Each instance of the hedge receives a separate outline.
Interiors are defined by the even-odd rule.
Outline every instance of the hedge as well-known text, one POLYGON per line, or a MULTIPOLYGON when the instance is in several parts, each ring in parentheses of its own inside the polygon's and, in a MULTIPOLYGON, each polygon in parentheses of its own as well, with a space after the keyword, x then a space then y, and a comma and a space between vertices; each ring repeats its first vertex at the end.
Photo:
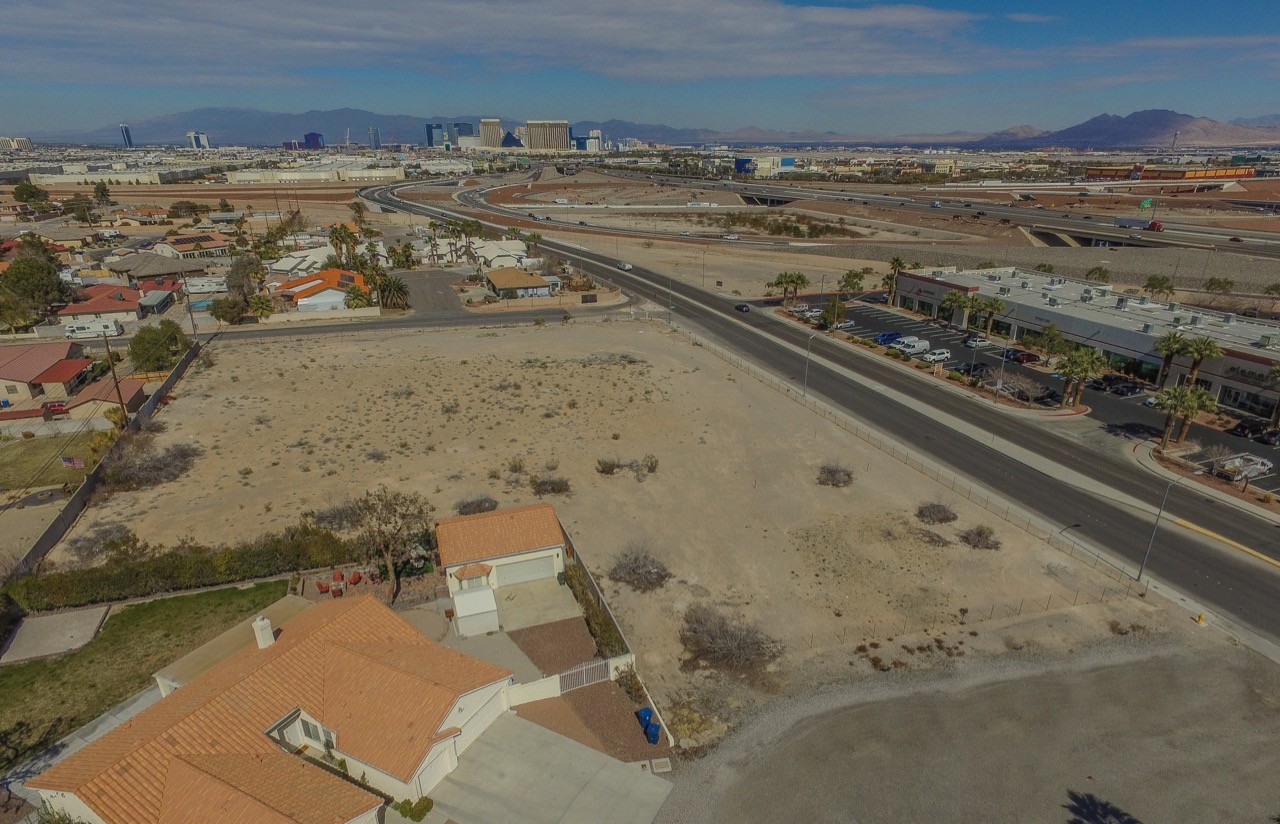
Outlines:
POLYGON ((342 540, 329 530, 308 525, 262 536, 252 541, 229 548, 214 548, 190 544, 167 550, 154 557, 143 560, 20 578, 7 585, 2 594, 11 598, 23 611, 32 612, 150 596, 175 591, 233 583, 306 569, 331 566, 361 560, 364 554, 355 546, 342 540))

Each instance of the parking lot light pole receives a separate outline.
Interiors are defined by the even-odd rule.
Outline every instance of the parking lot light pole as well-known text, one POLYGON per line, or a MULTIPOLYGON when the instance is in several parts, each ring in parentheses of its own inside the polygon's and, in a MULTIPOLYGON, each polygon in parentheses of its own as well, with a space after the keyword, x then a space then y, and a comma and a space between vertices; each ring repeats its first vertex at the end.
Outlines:
POLYGON ((807 398, 807 385, 809 370, 810 356, 812 341, 821 333, 815 332, 809 336, 807 343, 806 352, 804 379, 802 397, 807 398))
MULTIPOLYGON (((1181 476, 1169 482, 1163 494, 1151 534, 1137 573, 1136 581, 1140 582, 1148 560, 1171 489, 1189 476, 1181 476)), ((1204 474, 1204 470, 1198 470, 1193 474, 1199 476, 1204 474)))

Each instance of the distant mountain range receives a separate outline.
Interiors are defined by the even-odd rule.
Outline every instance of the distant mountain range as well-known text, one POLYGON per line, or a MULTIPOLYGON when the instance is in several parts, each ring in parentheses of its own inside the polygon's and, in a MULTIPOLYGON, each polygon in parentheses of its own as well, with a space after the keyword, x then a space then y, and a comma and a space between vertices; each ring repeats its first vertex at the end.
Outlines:
MULTIPOLYGON (((1176 132, 1179 147, 1280 146, 1280 115, 1238 120, 1228 123, 1166 110, 1144 110, 1125 116, 1106 114, 1058 131, 1045 131, 1027 124, 988 133, 956 132, 938 134, 878 135, 844 135, 833 132, 767 130, 752 125, 730 132, 699 128, 682 128, 617 120, 571 123, 574 133, 582 136, 595 128, 613 139, 632 138, 645 141, 682 145, 716 143, 739 145, 787 145, 960 146, 987 149, 1029 149, 1052 147, 1109 149, 1170 147, 1176 132)), ((205 108, 128 123, 136 145, 183 145, 187 130, 205 131, 213 145, 276 145, 314 131, 323 134, 329 146, 344 143, 349 130, 352 144, 367 145, 369 127, 379 128, 383 143, 423 143, 425 123, 479 122, 479 115, 430 116, 384 115, 355 108, 287 114, 240 108, 205 108)), ((91 130, 30 134, 35 142, 120 145, 121 139, 117 124, 91 130)), ((511 118, 499 118, 507 131, 522 123, 511 118)))

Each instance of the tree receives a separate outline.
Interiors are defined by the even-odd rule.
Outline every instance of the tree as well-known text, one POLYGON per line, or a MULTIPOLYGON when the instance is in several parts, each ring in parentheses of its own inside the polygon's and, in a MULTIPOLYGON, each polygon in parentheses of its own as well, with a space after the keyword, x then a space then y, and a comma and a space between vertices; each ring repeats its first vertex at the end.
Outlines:
POLYGON ((1110 272, 1107 268, 1100 266, 1096 266, 1089 269, 1084 276, 1086 281, 1105 284, 1110 282, 1110 272))
POLYGON ((891 306, 894 305, 896 294, 898 276, 906 269, 906 264, 900 257, 895 256, 888 262, 890 267, 890 272, 886 274, 882 280, 881 286, 887 291, 887 304, 891 306))
POLYGON ((93 198, 96 203, 103 206, 109 205, 111 201, 111 194, 108 185, 104 182, 97 182, 93 188, 93 198))
POLYGON ((218 211, 223 212, 231 212, 233 209, 231 204, 226 198, 222 198, 219 202, 218 207, 218 211))
POLYGON ((1157 391, 1164 390, 1170 374, 1172 364, 1175 358, 1186 353, 1187 339, 1181 332, 1173 331, 1164 334, 1156 340, 1155 349, 1163 358, 1157 386, 1157 391))
POLYGON ((12 197, 17 201, 26 203, 45 202, 49 202, 49 192, 29 182, 21 182, 16 185, 12 192, 12 197))
POLYGON ((359 286, 354 284, 348 287, 344 295, 344 303, 345 307, 350 309, 365 308, 372 306, 372 299, 370 294, 359 286))
POLYGON ((1070 351, 1072 345, 1060 331, 1055 324, 1049 323, 1042 327, 1040 331, 1033 336, 1034 344, 1044 352, 1047 360, 1070 351))
POLYGON ((1173 281, 1171 277, 1162 275, 1152 275, 1147 279, 1142 288, 1155 298, 1161 295, 1168 297, 1173 295, 1175 290, 1173 281))
POLYGON ((266 318, 271 316, 274 312, 274 306, 271 297, 265 294, 253 294, 248 301, 248 307, 250 312, 255 316, 261 318, 266 318))
POLYGON ((1034 266, 1034 271, 1048 274, 1052 274, 1055 270, 1053 264, 1041 263, 1034 266))
POLYGON ((394 275, 387 275, 383 279, 379 289, 379 302, 381 306, 392 309, 403 309, 409 306, 408 297, 409 293, 407 285, 401 277, 394 275))
POLYGON ((1199 336, 1186 342, 1185 354, 1193 360, 1187 376, 1186 383, 1195 385, 1201 367, 1204 361, 1223 357, 1223 350, 1215 339, 1205 336, 1199 336))
POLYGON ((844 293, 859 293, 863 292, 864 275, 861 271, 849 270, 844 273, 839 282, 838 289, 844 293))
POLYGON ((67 283, 60 279, 55 266, 42 258, 30 257, 20 257, 12 262, 0 278, 0 282, 8 293, 24 302, 32 310, 43 313, 53 304, 64 302, 70 297, 70 289, 67 283))
POLYGON ((1007 311, 1007 306, 1004 301, 996 297, 982 299, 981 310, 987 315, 984 333, 988 336, 991 334, 996 316, 1007 311))
POLYGON ((208 312, 219 323, 219 327, 224 323, 234 325, 239 323, 248 310, 248 304, 242 299, 229 297, 212 300, 208 312))
POLYGON ((165 319, 155 326, 144 327, 135 334, 128 347, 128 356, 136 372, 150 372, 166 370, 172 367, 179 355, 190 346, 190 341, 174 321, 165 319))
POLYGON ((415 548, 427 549, 423 544, 430 544, 429 531, 434 507, 419 494, 393 491, 381 485, 352 503, 354 521, 360 531, 357 543, 367 548, 370 553, 381 557, 387 568, 390 599, 394 600, 399 590, 399 564, 406 560, 415 548))
POLYGON ((168 217, 174 219, 198 217, 200 214, 212 211, 211 207, 205 204, 201 204, 188 200, 179 200, 172 203, 169 208, 168 217))
POLYGON ((17 246, 11 254, 11 259, 34 258, 45 261, 56 268, 56 259, 48 244, 33 233, 28 232, 21 235, 17 246))
POLYGON ((542 235, 538 232, 530 232, 523 237, 530 251, 531 256, 537 257, 539 253, 539 245, 542 239, 542 235))
POLYGON ((416 254, 412 245, 406 240, 399 244, 393 244, 388 247, 389 264, 395 269, 412 269, 415 262, 416 254))
POLYGON ((0 321, 11 333, 15 333, 20 329, 30 326, 34 321, 34 317, 30 307, 24 300, 13 294, 0 291, 0 321))
POLYGON ((1057 365, 1057 372, 1064 377, 1062 405, 1073 408, 1078 404, 1086 382, 1093 377, 1100 374, 1105 370, 1107 363, 1105 357, 1097 350, 1090 347, 1079 347, 1068 353, 1057 365))
POLYGON ((362 200, 357 199, 353 201, 348 205, 353 215, 353 219, 358 229, 363 229, 366 224, 367 218, 367 207, 362 200))
POLYGON ((252 254, 244 254, 236 257, 229 268, 225 281, 228 295, 234 299, 245 300, 259 291, 262 282, 266 275, 267 270, 261 259, 252 254))
POLYGON ((828 301, 822 311, 821 320, 825 324, 828 329, 834 328, 836 325, 844 320, 846 313, 846 305, 837 297, 832 297, 828 301))
POLYGON ((1182 420, 1180 429, 1176 440, 1181 443, 1188 435, 1195 416, 1202 412, 1214 411, 1217 407, 1217 402, 1208 390, 1200 386, 1185 384, 1189 389, 1189 395, 1186 406, 1181 413, 1182 420))
POLYGON ((967 326, 970 302, 968 293, 953 290, 947 293, 940 302, 940 307, 946 311, 945 320, 950 322, 957 310, 964 310, 960 327, 967 326))
POLYGON ((771 288, 782 290, 784 304, 789 294, 793 297, 797 295, 799 290, 807 287, 810 282, 806 275, 797 271, 784 271, 776 276, 774 280, 767 285, 771 288))
POLYGON ((1228 295, 1233 292, 1236 284, 1235 280, 1229 278, 1215 277, 1211 277, 1206 279, 1202 286, 1203 290, 1215 296, 1222 295, 1228 295))
POLYGON ((329 235, 330 245, 334 248, 336 256, 342 263, 342 268, 352 268, 356 256, 359 237, 343 224, 335 224, 331 229, 329 235))

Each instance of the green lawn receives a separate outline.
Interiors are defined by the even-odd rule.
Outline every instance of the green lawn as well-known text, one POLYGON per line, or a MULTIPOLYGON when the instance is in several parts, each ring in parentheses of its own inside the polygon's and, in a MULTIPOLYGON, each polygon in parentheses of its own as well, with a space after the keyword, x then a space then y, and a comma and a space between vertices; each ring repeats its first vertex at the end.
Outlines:
POLYGON ((27 486, 56 486, 69 480, 76 485, 92 467, 94 462, 89 453, 89 445, 94 433, 84 433, 76 435, 19 439, 0 443, 0 489, 9 491, 22 489, 27 486), (84 458, 85 469, 64 469, 60 460, 63 456, 84 458))
POLYGON ((287 594, 287 581, 272 581, 241 589, 233 588, 156 600, 123 608, 110 616, 97 637, 83 648, 59 657, 0 667, 0 772, 19 763, 152 683, 151 674, 287 594))

